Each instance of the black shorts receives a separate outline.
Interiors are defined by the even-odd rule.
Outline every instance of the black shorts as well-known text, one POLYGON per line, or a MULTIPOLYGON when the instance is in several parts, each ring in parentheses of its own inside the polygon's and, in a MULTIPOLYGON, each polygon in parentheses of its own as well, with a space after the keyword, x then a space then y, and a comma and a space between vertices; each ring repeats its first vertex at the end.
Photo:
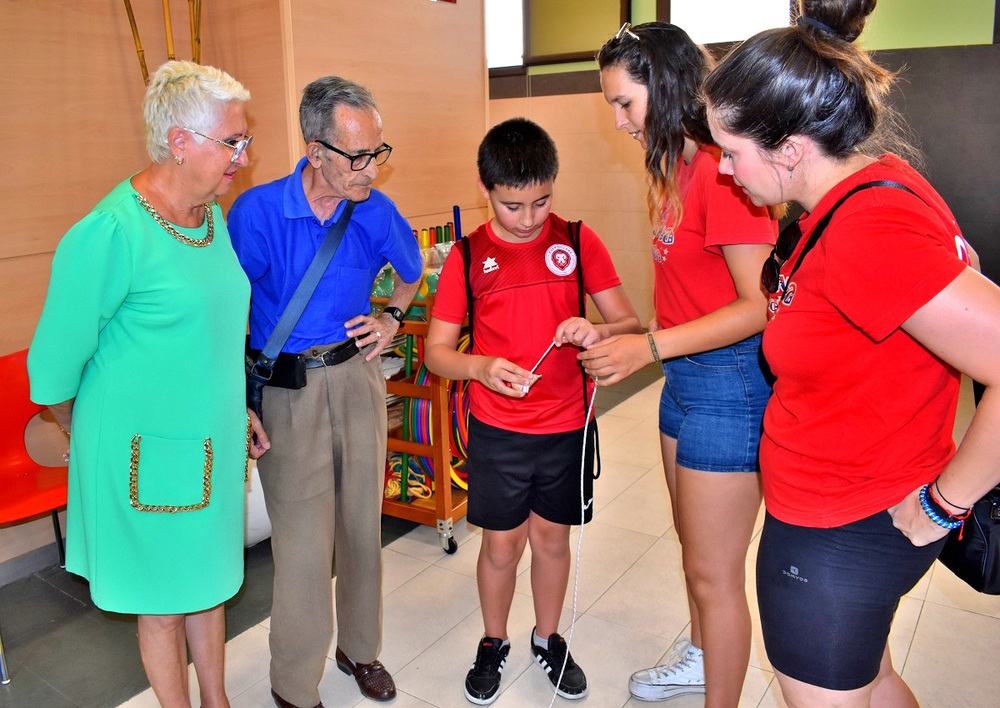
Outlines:
MULTIPOLYGON (((468 442, 468 522, 485 529, 500 531, 514 529, 527 520, 531 510, 549 522, 568 525, 581 524, 581 455, 583 443, 583 430, 549 434, 527 434, 500 429, 481 422, 470 415, 468 442)), ((583 496, 587 504, 584 521, 590 521, 593 513, 594 422, 591 422, 587 443, 583 496)))
POLYGON ((791 678, 830 690, 854 690, 870 684, 878 673, 894 614, 901 597, 915 586, 938 556, 945 539, 923 547, 916 547, 895 527, 886 511, 843 526, 827 529, 792 526, 766 514, 757 560, 757 592, 765 647, 772 667, 791 678))

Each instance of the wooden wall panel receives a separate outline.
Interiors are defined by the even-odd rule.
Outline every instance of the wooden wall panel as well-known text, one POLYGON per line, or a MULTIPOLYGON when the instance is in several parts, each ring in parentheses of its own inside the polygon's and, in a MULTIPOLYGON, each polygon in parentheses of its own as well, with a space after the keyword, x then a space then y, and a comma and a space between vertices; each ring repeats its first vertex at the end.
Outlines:
MULTIPOLYGON (((0 259, 52 251, 62 234, 116 183, 147 163, 139 108, 144 89, 122 4, 83 0, 72 3, 4 2, 0 7, 0 94, 0 190, 5 195, 0 205, 0 259)), ((162 15, 159 21, 160 41, 149 36, 150 54, 154 43, 162 47, 162 15)))
POLYGON ((247 87, 252 97, 247 106, 247 116, 254 139, 249 151, 251 164, 238 172, 232 190, 220 201, 225 211, 240 193, 251 186, 268 182, 288 174, 298 157, 290 153, 290 140, 299 135, 296 110, 287 110, 285 98, 288 89, 285 71, 289 50, 283 39, 284 18, 280 4, 274 0, 214 0, 203 3, 202 62, 224 69, 247 87))
POLYGON ((383 120, 385 140, 395 148, 391 160, 382 168, 376 186, 388 194, 415 226, 441 223, 449 219, 454 203, 471 212, 463 217, 463 227, 471 228, 473 222, 482 218, 485 203, 476 186, 476 151, 486 128, 487 76, 482 2, 462 1, 455 4, 410 0, 403 2, 338 3, 334 13, 326 0, 296 0, 290 6, 294 61, 294 95, 297 102, 303 88, 312 80, 333 73, 363 84, 374 93, 383 120))
POLYGON ((5 354, 27 348, 30 343, 35 327, 40 316, 48 283, 52 258, 52 251, 26 255, 0 259, 0 283, 2 287, 2 300, 3 316, 0 328, 0 352, 5 354))

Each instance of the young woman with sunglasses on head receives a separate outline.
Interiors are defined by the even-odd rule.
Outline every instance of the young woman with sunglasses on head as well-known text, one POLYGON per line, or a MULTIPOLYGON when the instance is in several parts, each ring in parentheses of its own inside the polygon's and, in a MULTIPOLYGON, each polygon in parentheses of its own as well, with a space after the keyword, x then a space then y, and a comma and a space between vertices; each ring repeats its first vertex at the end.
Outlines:
POLYGON ((630 693, 643 700, 661 700, 686 693, 705 692, 707 707, 737 705, 749 661, 751 624, 745 589, 745 559, 761 500, 757 457, 762 415, 770 390, 760 366, 760 333, 766 322, 766 301, 758 275, 778 232, 766 208, 754 207, 730 178, 718 174, 720 152, 711 139, 700 91, 711 61, 682 29, 663 23, 651 23, 623 28, 598 54, 604 96, 614 110, 616 127, 627 129, 645 151, 653 241, 655 316, 648 335, 610 337, 580 354, 587 371, 608 385, 661 358, 665 379, 660 405, 660 445, 675 526, 679 535, 691 618, 691 637, 678 639, 663 665, 636 672, 629 681, 630 693))
POLYGON ((928 571, 950 528, 958 527, 974 502, 998 482, 1000 441, 1000 347, 1000 290, 972 267, 976 261, 945 202, 915 169, 885 148, 906 149, 896 135, 897 116, 883 103, 894 77, 854 44, 876 0, 800 0, 800 16, 793 26, 760 33, 735 49, 708 78, 705 88, 713 137, 724 151, 721 166, 759 205, 796 201, 806 211, 790 233, 783 232, 761 278, 772 294, 763 350, 777 381, 764 418, 761 465, 767 512, 757 562, 757 589, 766 650, 789 706, 917 706, 916 698, 893 668, 886 641, 898 601, 928 571), (961 372, 986 383, 986 392, 957 454, 952 439, 961 372))

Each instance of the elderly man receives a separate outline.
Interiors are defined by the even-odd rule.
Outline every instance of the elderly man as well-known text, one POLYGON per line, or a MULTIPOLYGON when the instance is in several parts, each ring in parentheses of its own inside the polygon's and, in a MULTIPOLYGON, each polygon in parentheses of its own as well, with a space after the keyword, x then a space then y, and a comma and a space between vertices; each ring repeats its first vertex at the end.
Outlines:
POLYGON ((248 190, 234 204, 228 216, 233 244, 252 286, 250 345, 262 350, 331 225, 341 218, 348 201, 356 203, 341 244, 282 350, 305 356, 306 386, 295 389, 266 386, 263 396, 263 418, 273 447, 258 467, 271 523, 275 574, 270 632, 272 697, 279 708, 322 706, 318 689, 332 637, 331 562, 335 558, 338 635, 336 658, 339 669, 354 676, 363 695, 378 701, 395 697, 394 681, 378 659, 381 643, 381 580, 380 515, 386 444, 385 383, 378 355, 391 340, 417 288, 423 266, 409 224, 385 195, 370 186, 392 149, 383 141, 382 122, 370 91, 353 82, 330 75, 306 86, 299 112, 306 153, 290 176, 248 190), (376 318, 370 314, 369 294, 375 277, 388 261, 395 268, 394 291, 386 309, 376 318))

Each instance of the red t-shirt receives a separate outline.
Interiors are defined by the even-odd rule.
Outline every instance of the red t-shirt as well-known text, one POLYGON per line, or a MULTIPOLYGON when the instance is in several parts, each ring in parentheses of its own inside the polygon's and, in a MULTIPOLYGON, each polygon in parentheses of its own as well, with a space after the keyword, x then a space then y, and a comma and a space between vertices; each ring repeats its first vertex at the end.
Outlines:
POLYGON ((771 298, 762 347, 777 381, 765 413, 760 456, 766 505, 770 513, 789 524, 827 528, 853 522, 892 506, 917 487, 937 477, 954 452, 952 433, 959 389, 959 373, 936 358, 899 326, 955 279, 968 265, 967 247, 951 212, 933 188, 904 161, 890 154, 837 184, 800 223, 803 235, 795 252, 781 270, 784 284, 814 227, 846 192, 865 182, 882 179, 901 182, 921 197, 890 187, 869 188, 850 196, 838 210, 785 289, 771 298))
POLYGON ((675 326, 699 318, 735 300, 737 293, 721 247, 736 244, 774 244, 777 234, 777 225, 765 208, 754 206, 732 179, 718 172, 720 156, 717 148, 702 146, 689 164, 679 163, 678 187, 685 208, 679 226, 674 227, 669 210, 663 210, 660 227, 653 230, 652 252, 655 268, 654 303, 657 320, 661 327, 675 326))
MULTIPOLYGON (((552 341, 558 324, 570 317, 579 316, 577 261, 570 242, 567 222, 551 213, 539 236, 527 243, 509 243, 497 238, 488 222, 468 236, 472 252, 470 272, 474 301, 473 354, 503 357, 527 369, 532 368, 552 341)), ((570 345, 552 349, 535 372, 542 375, 522 400, 499 395, 473 380, 470 390, 470 411, 479 421, 510 431, 535 434, 566 432, 582 428, 586 414, 581 368, 576 357, 580 350, 570 345)), ((454 245, 441 272, 432 317, 456 324, 463 322, 468 312, 462 246, 454 245)), ((606 246, 588 226, 582 225, 580 250, 586 294, 596 293, 621 284, 606 246)))

